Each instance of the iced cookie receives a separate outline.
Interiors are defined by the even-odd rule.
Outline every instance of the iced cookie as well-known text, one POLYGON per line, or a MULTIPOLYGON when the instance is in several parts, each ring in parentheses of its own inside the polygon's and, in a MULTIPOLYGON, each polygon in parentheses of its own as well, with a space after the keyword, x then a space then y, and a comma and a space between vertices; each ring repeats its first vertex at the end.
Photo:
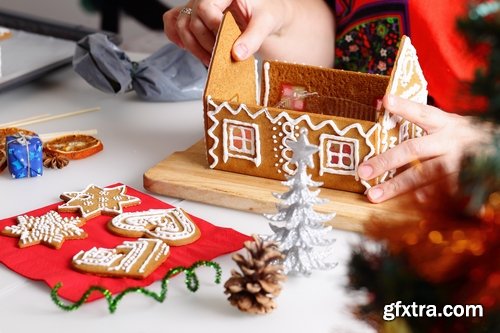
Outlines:
POLYGON ((132 196, 126 195, 126 186, 122 185, 110 188, 102 188, 95 185, 89 185, 86 189, 80 192, 65 192, 59 197, 68 202, 58 207, 58 211, 63 212, 79 212, 83 218, 92 218, 102 214, 109 215, 117 215, 122 213, 124 207, 139 205, 141 202, 139 198, 132 196))
POLYGON ((169 254, 169 246, 160 240, 156 239, 151 239, 141 238, 135 241, 126 241, 114 248, 93 248, 87 251, 81 251, 74 256, 72 260, 72 265, 74 269, 84 273, 114 277, 123 277, 139 279, 145 278, 160 266, 167 258, 169 254))
POLYGON ((83 239, 88 236, 83 229, 79 228, 85 223, 85 219, 76 217, 64 218, 54 211, 51 211, 39 217, 24 215, 17 217, 18 224, 5 227, 1 232, 1 234, 12 237, 19 237, 19 247, 23 248, 35 245, 42 244, 58 249, 62 246, 65 240, 76 239, 83 239))
POLYGON ((153 209, 145 211, 126 213, 121 214, 113 218, 108 224, 108 229, 114 233, 126 237, 144 237, 160 239, 170 246, 177 246, 189 244, 197 240, 201 234, 199 228, 183 210, 179 208, 173 208, 169 209, 153 209))

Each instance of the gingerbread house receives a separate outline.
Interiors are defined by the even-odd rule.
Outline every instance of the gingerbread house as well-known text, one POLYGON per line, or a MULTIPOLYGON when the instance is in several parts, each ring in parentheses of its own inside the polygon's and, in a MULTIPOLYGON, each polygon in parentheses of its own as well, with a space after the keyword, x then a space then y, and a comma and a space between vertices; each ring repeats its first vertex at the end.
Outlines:
POLYGON ((427 103, 427 85, 410 39, 406 37, 402 39, 394 68, 391 77, 274 61, 263 61, 259 80, 259 62, 252 58, 242 62, 234 62, 231 57, 231 48, 241 32, 232 16, 228 13, 221 24, 210 66, 204 97, 205 139, 207 159, 210 168, 281 180, 295 171, 291 162, 292 150, 286 143, 297 138, 302 127, 307 129, 309 142, 318 146, 319 150, 314 156, 314 167, 309 171, 313 179, 322 182, 324 187, 363 193, 369 188, 394 176, 397 170, 392 170, 370 181, 361 180, 357 175, 358 166, 364 161, 391 148, 408 139, 422 135, 422 130, 415 125, 384 110, 381 105, 381 99, 387 92, 422 103, 427 103))

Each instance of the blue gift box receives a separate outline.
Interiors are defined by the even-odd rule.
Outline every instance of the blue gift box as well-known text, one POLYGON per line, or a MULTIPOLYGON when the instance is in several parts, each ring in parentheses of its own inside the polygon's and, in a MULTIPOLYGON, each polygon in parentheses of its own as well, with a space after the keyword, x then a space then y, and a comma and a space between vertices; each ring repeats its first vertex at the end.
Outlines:
POLYGON ((31 136, 19 134, 14 134, 16 135, 6 137, 6 141, 7 161, 9 170, 13 178, 37 177, 42 175, 43 171, 43 146, 39 136, 31 136))

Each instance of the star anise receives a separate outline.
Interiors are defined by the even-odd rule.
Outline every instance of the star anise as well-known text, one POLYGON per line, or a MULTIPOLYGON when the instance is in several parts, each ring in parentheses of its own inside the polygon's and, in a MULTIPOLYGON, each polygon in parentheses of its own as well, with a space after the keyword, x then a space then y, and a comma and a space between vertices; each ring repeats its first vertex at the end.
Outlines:
POLYGON ((43 159, 43 164, 45 168, 59 169, 63 168, 68 165, 69 161, 69 159, 63 156, 56 154, 49 154, 45 153, 43 159))

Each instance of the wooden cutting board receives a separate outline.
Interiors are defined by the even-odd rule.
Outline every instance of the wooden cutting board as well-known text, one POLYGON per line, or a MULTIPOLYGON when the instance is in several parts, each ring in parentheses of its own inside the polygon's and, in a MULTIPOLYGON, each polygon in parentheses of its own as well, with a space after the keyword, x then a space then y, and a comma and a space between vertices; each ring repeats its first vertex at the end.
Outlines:
MULTIPOLYGON (((206 161, 204 141, 201 140, 184 151, 176 152, 169 156, 146 172, 143 179, 145 189, 157 194, 180 198, 229 208, 257 213, 275 213, 277 200, 271 193, 276 192, 283 193, 289 189, 278 181, 223 171, 209 169, 206 161)), ((316 211, 327 213, 336 213, 335 218, 328 223, 336 228, 352 231, 361 232, 364 224, 370 221, 371 216, 375 215, 379 218, 384 218, 408 220, 411 215, 404 207, 405 198, 394 199, 381 204, 375 204, 369 203, 365 196, 360 194, 328 189, 321 189, 320 197, 330 201, 326 204, 315 206, 316 211)))

